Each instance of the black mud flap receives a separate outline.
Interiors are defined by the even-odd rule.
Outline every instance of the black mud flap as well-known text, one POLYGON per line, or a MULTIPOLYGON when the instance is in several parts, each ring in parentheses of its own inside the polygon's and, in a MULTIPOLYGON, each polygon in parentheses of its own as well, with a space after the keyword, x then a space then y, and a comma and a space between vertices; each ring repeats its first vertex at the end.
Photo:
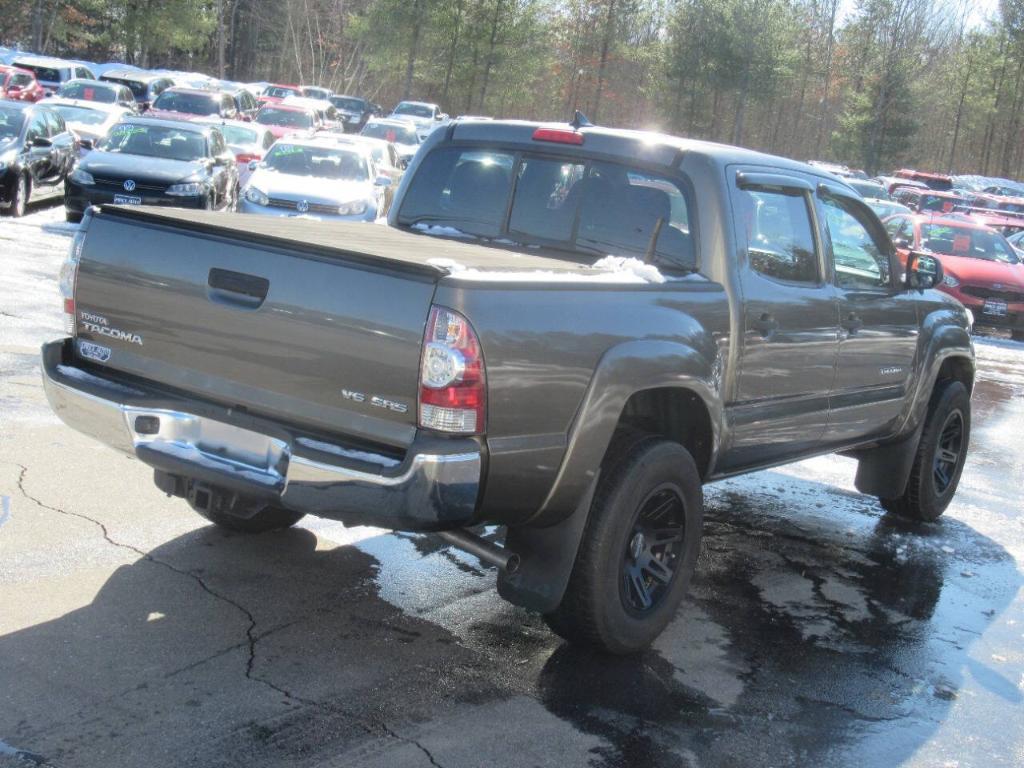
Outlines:
POLYGON ((910 435, 892 443, 861 451, 855 451, 845 454, 858 460, 858 467, 855 479, 855 487, 862 493, 882 498, 898 498, 903 494, 907 486, 926 419, 921 419, 917 427, 910 435))
POLYGON ((539 613, 550 613, 560 604, 569 581, 586 524, 597 483, 596 477, 574 512, 562 522, 546 527, 509 527, 505 543, 507 549, 519 555, 521 559, 520 567, 512 574, 500 572, 497 581, 498 594, 507 601, 539 613))

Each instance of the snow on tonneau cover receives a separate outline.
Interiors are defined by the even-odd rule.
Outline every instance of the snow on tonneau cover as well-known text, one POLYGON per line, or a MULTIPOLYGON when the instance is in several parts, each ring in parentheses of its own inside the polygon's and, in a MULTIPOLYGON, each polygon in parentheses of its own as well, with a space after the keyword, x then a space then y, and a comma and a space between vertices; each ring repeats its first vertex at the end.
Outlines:
POLYGON ((596 269, 565 261, 365 224, 105 206, 88 224, 76 286, 77 338, 110 349, 107 367, 250 412, 402 448, 415 436, 418 376, 422 338, 436 282, 451 273, 452 279, 533 275, 548 279, 645 281, 646 275, 615 262, 596 269), (378 408, 364 407, 372 397, 378 408))

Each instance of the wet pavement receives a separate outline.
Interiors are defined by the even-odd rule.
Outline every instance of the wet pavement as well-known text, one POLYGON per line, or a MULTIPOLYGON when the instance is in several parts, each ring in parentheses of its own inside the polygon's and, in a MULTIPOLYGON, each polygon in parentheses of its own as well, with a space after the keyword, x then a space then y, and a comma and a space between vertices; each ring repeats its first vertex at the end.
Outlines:
POLYGON ((180 501, 160 497, 147 469, 63 427, 49 414, 38 383, 37 344, 61 333, 55 277, 70 234, 57 209, 38 210, 23 223, 0 222, 0 550, 0 766, 602 766, 1024 766, 1024 516, 1019 494, 1024 481, 1024 346, 1003 339, 977 338, 979 365, 971 451, 959 494, 940 524, 909 524, 885 517, 875 500, 853 491, 854 462, 830 456, 709 486, 703 550, 690 596, 653 650, 633 659, 608 658, 565 646, 536 617, 502 602, 494 591, 494 571, 431 537, 402 535, 308 518, 295 530, 257 536, 234 535, 209 527, 180 501))

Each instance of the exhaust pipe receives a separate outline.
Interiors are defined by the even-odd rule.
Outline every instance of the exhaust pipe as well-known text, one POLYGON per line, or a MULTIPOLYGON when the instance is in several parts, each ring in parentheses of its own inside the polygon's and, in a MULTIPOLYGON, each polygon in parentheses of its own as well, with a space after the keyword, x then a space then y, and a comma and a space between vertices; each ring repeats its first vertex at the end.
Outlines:
POLYGON ((464 529, 437 532, 439 536, 450 544, 471 554, 483 562, 495 566, 508 574, 515 573, 518 569, 521 561, 519 555, 508 551, 508 550, 464 529))

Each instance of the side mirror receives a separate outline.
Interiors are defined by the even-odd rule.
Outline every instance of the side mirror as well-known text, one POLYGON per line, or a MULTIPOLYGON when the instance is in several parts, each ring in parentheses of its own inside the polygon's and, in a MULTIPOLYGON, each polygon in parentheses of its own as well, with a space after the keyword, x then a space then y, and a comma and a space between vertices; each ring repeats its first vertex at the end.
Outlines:
POLYGON ((248 170, 251 171, 255 171, 258 167, 259 163, 255 160, 253 160, 248 163, 248 170))
POLYGON ((944 277, 944 272, 940 261, 935 256, 912 250, 908 258, 905 287, 909 290, 916 290, 921 291, 933 288, 940 284, 944 277))
POLYGON ((52 146, 52 142, 49 138, 38 136, 40 137, 35 137, 32 141, 32 146, 37 147, 43 148, 52 146))
POLYGON ((91 150, 94 148, 94 141, 91 139, 86 139, 84 138, 80 140, 80 146, 82 149, 91 150))
POLYGON ((390 187, 392 183, 392 179, 389 177, 384 175, 380 175, 376 177, 374 182, 375 186, 386 188, 390 187))

